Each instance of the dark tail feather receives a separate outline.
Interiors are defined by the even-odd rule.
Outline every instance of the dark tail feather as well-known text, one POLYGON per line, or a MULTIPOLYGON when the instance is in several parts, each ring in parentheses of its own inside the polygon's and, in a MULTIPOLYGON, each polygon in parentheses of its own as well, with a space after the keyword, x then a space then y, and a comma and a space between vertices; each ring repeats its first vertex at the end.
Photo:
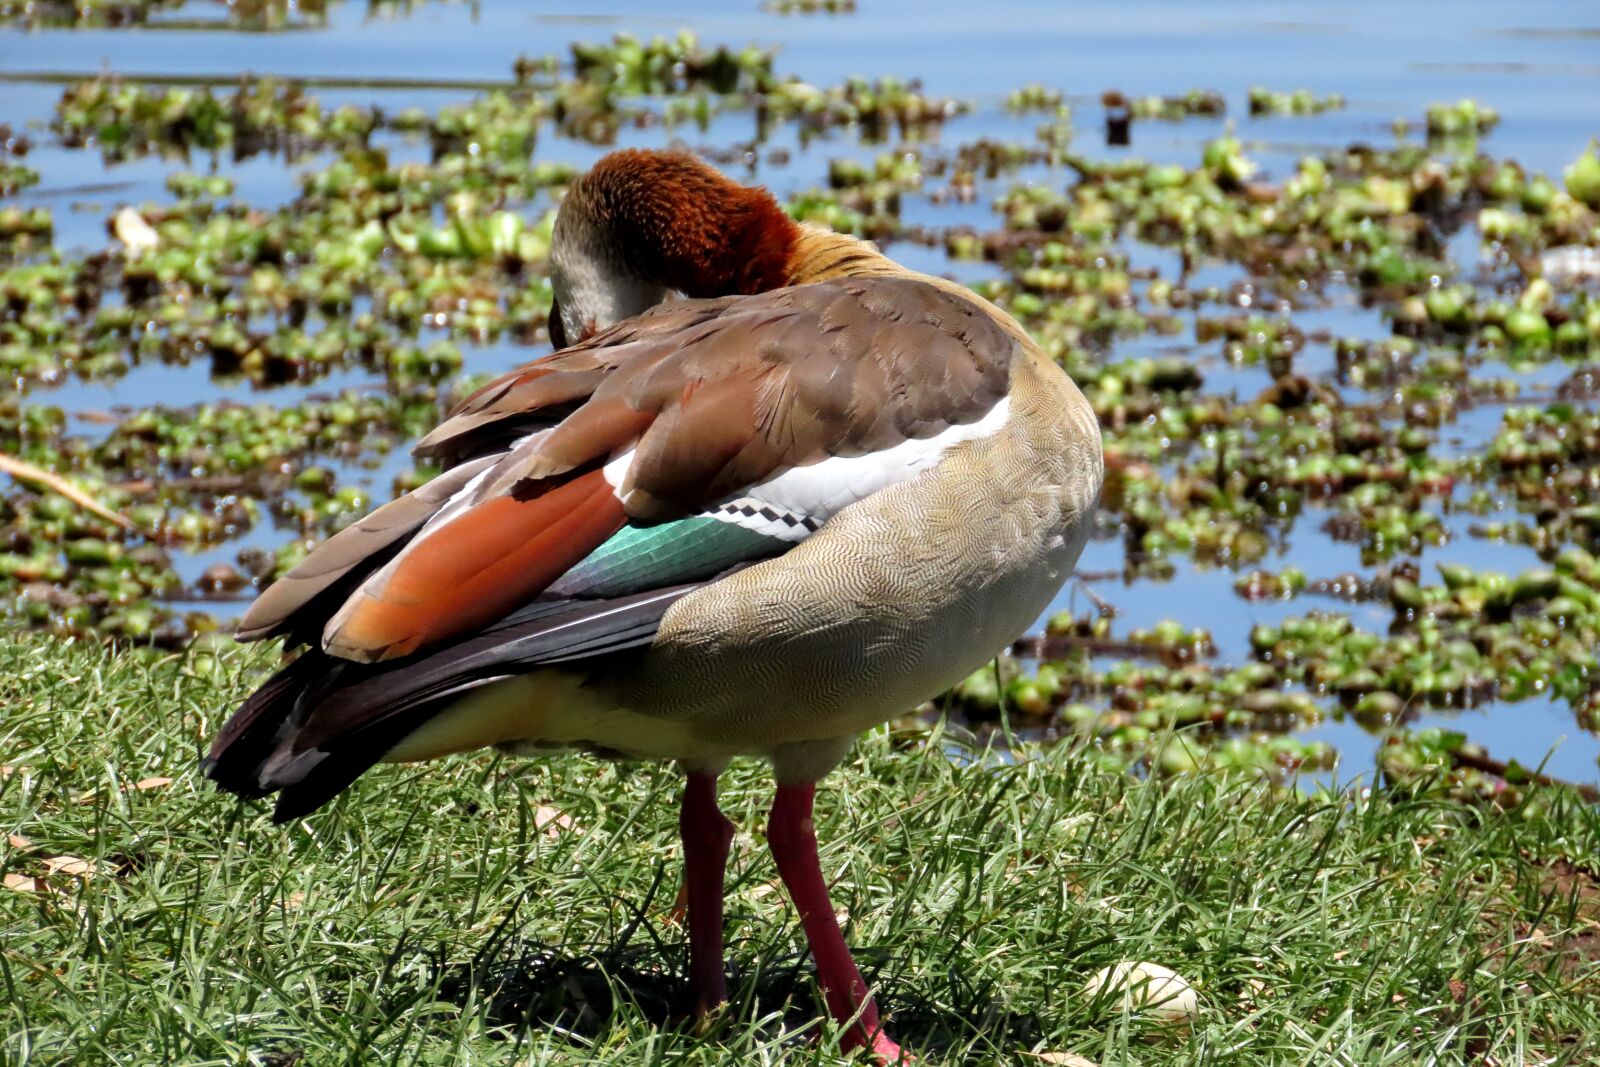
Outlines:
POLYGON ((280 669, 240 706, 224 725, 200 764, 203 774, 223 789, 245 798, 261 798, 273 791, 260 777, 261 767, 292 728, 306 697, 324 690, 339 672, 339 663, 329 658, 308 651, 280 669))
POLYGON ((439 709, 437 704, 424 707, 372 708, 373 714, 314 749, 305 749, 302 742, 306 726, 352 680, 345 676, 373 673, 311 648, 270 677, 227 721, 202 763, 202 772, 222 789, 246 799, 257 799, 278 793, 272 820, 282 823, 308 814, 332 799, 386 754, 401 739, 439 709))
MULTIPOLYGON (((260 767, 258 775, 265 788, 278 793, 272 817, 277 824, 306 816, 330 801, 386 755, 402 739, 448 705, 448 701, 409 703, 373 710, 370 715, 312 748, 304 747, 303 726, 284 739, 260 767)), ((313 716, 327 708, 326 701, 313 708, 313 716)), ((320 651, 306 654, 332 661, 320 651)), ((339 693, 332 693, 326 700, 335 700, 339 693)))
POLYGON ((271 677, 227 721, 202 764, 203 773, 226 791, 251 799, 279 793, 272 818, 279 823, 301 817, 330 801, 422 724, 474 688, 557 663, 576 668, 650 643, 668 607, 703 582, 611 599, 534 602, 481 632, 421 655, 372 664, 356 664, 310 648, 271 677))

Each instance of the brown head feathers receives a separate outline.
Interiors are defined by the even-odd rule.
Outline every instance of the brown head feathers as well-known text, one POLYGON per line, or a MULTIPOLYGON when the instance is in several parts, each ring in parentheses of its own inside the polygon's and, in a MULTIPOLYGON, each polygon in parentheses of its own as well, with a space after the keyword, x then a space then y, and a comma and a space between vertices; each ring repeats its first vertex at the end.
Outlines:
POLYGON ((573 212, 594 228, 618 258, 642 277, 693 297, 754 294, 791 284, 790 260, 801 230, 764 188, 742 186, 686 152, 627 149, 607 154, 573 185, 561 210, 573 212))

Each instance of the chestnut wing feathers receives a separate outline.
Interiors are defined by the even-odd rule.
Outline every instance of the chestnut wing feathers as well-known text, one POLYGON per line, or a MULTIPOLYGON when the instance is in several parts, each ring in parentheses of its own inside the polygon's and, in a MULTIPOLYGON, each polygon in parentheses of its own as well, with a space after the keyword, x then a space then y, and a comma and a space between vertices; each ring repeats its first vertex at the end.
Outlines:
POLYGON ((848 278, 754 295, 667 304, 603 332, 584 344, 527 366, 484 387, 417 446, 416 455, 449 459, 474 455, 485 439, 504 438, 510 426, 536 427, 548 401, 568 402, 584 388, 589 398, 537 443, 516 451, 496 472, 490 492, 564 473, 622 448, 636 447, 621 494, 630 519, 652 521, 689 514, 784 469, 836 456, 862 455, 981 418, 1006 393, 1015 343, 977 304, 914 278, 848 278))
MULTIPOLYGON (((369 661, 406 656, 499 618, 554 585, 568 595, 584 595, 561 578, 621 531, 700 515, 775 476, 833 458, 872 456, 985 418, 1005 397, 1017 342, 973 301, 910 277, 847 278, 756 295, 669 303, 485 385, 417 446, 415 454, 455 464, 443 476, 330 540, 257 602, 240 627, 245 638, 323 632, 324 648, 342 657, 369 661)), ((752 559, 787 549, 752 539, 752 559)), ((666 571, 660 585, 700 577, 666 571)))

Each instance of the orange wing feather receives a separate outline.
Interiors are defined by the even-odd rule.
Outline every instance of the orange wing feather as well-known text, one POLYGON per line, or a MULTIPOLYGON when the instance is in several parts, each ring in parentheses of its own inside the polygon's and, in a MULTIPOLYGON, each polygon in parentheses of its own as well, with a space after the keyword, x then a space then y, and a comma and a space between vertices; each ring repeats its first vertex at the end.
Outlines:
POLYGON ((495 496, 482 501, 427 535, 395 560, 389 573, 356 594, 330 623, 323 647, 332 654, 366 662, 400 657, 432 642, 491 623, 531 599, 626 524, 624 509, 598 468, 567 480, 531 497, 495 496))

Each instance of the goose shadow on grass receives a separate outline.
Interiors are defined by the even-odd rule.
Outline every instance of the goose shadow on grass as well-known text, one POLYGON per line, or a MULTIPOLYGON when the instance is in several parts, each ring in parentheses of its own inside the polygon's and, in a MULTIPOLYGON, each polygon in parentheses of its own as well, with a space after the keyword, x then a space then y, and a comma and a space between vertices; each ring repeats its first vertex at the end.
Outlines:
MULTIPOLYGON (((659 877, 641 907, 631 907, 633 919, 609 944, 550 944, 516 932, 510 915, 468 962, 438 966, 432 983, 437 999, 482 1012, 486 1022, 514 1041, 533 1031, 569 1034, 576 1047, 605 1038, 621 1014, 635 1014, 660 1030, 692 1030, 685 932, 645 917, 662 882, 659 877)), ((875 991, 892 1035, 910 1049, 927 1054, 968 1053, 986 1058, 995 1051, 1031 1047, 1041 1030, 1036 1014, 1006 1009, 997 989, 975 986, 954 967, 946 969, 945 980, 930 998, 926 981, 913 989, 894 974, 896 953, 888 946, 860 946, 855 954, 865 978, 875 991)), ((786 927, 763 939, 732 940, 729 945, 729 992, 735 1020, 765 1019, 763 1040, 804 1043, 817 1035, 822 1005, 809 952, 784 951, 792 931, 786 927)), ((740 916, 730 914, 730 928, 739 925, 740 916)))

